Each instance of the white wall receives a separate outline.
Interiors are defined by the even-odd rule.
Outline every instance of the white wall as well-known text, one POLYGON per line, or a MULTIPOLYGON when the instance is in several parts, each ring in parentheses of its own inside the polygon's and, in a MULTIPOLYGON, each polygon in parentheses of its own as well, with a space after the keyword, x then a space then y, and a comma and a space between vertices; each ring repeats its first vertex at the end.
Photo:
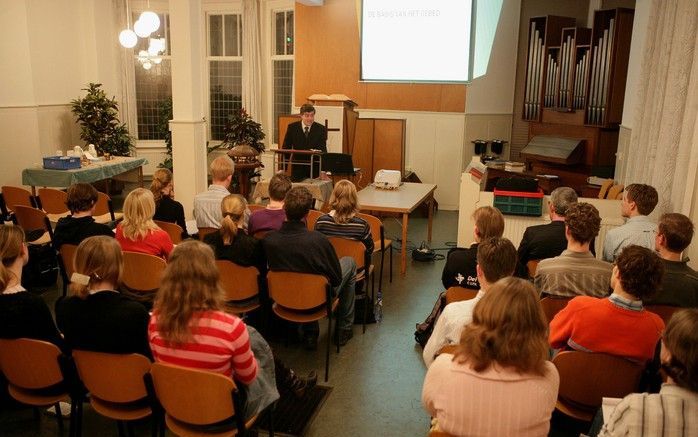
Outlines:
POLYGON ((635 98, 639 84, 639 79, 644 53, 644 49, 646 41, 646 31, 650 17, 649 18, 651 0, 636 0, 635 10, 629 60, 622 120, 622 126, 632 129, 633 127, 636 104, 635 98))

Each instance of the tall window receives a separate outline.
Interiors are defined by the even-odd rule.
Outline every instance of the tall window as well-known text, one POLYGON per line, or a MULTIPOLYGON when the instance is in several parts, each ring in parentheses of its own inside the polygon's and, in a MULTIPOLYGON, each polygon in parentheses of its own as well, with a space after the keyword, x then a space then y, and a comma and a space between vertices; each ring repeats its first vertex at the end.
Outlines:
POLYGON ((279 144, 278 119, 279 115, 291 113, 293 84, 294 50, 294 14, 293 10, 286 10, 282 11, 275 11, 274 14, 272 64, 272 112, 273 142, 279 144))
MULTIPOLYGON (((142 62, 140 62, 138 54, 143 50, 147 50, 151 40, 139 38, 138 43, 134 49, 135 90, 137 114, 137 128, 139 140, 163 140, 165 132, 159 132, 157 128, 159 115, 162 106, 170 100, 172 95, 171 73, 169 13, 159 14, 161 26, 150 38, 165 38, 165 51, 163 55, 153 59, 149 69, 145 69, 142 62)), ((138 19, 140 13, 134 13, 133 22, 138 19)))
POLYGON ((209 68, 210 118, 211 140, 222 140, 224 136, 224 128, 227 117, 233 109, 240 109, 242 105, 242 18, 240 14, 210 14, 208 18, 208 47, 207 60, 209 68))

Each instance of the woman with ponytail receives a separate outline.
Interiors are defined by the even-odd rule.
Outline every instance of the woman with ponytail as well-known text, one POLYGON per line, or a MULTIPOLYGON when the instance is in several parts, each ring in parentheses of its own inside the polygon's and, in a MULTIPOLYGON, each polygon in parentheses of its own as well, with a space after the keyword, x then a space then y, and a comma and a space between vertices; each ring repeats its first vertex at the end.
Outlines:
POLYGON ((182 204, 174 199, 174 195, 173 176, 171 170, 164 168, 159 168, 154 172, 150 189, 153 194, 155 205, 155 213, 153 219, 166 222, 175 223, 182 228, 182 239, 188 238, 185 219, 184 210, 182 204))
POLYGON ((21 338, 28 338, 48 341, 62 347, 63 342, 54 322, 48 307, 41 297, 26 290, 21 284, 23 266, 27 264, 29 257, 28 249, 24 241, 25 237, 23 230, 19 226, 9 225, 0 225, 0 255, 2 259, 0 266, 0 338, 10 339, 21 338))
POLYGON ((559 384, 559 375, 554 365, 548 361, 547 323, 539 303, 538 293, 530 283, 522 279, 507 277, 496 282, 478 302, 474 308, 473 321, 464 327, 455 355, 444 353, 438 356, 428 369, 423 388, 422 401, 426 409, 437 421, 438 429, 454 436, 496 436, 505 435, 528 436, 548 436, 551 414, 556 404, 559 384))
POLYGON ((96 236, 84 240, 77 248, 70 288, 72 296, 59 302, 56 308, 56 319, 69 348, 119 354, 136 353, 151 357, 147 336, 149 314, 141 303, 134 301, 118 292, 123 269, 123 259, 120 246, 112 237, 96 236))
POLYGON ((222 218, 220 230, 206 236, 203 241, 213 248, 216 259, 230 261, 241 266, 252 266, 257 267, 263 276, 266 271, 266 259, 263 252, 261 241, 246 234, 244 230, 244 220, 247 203, 241 195, 231 194, 222 199, 221 206, 222 218))

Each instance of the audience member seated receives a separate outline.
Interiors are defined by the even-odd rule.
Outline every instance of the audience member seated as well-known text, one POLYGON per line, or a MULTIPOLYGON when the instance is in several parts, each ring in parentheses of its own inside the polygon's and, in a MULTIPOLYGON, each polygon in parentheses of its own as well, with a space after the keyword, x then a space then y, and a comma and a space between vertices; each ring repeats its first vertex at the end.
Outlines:
POLYGON ((659 316, 643 309, 642 301, 656 292, 661 282, 664 268, 658 256, 649 249, 632 245, 626 247, 617 259, 613 271, 612 281, 613 293, 607 298, 602 299, 586 296, 580 296, 573 299, 551 320, 549 340, 551 346, 556 349, 570 349, 587 352, 605 353, 623 357, 642 363, 652 359, 658 341, 664 328, 664 323, 659 316))
POLYGON ((136 353, 151 357, 150 349, 147 339, 147 333, 149 314, 143 305, 117 292, 123 269, 123 260, 121 248, 113 238, 98 236, 84 240, 78 247, 75 257, 75 271, 71 278, 71 287, 72 296, 59 301, 56 306, 56 321, 64 335, 67 346, 71 349, 76 349, 121 354, 136 353))
MULTIPOLYGON (((527 227, 518 248, 519 271, 522 277, 527 277, 527 262, 534 260, 541 260, 558 256, 567 248, 567 240, 565 236, 565 217, 568 207, 572 204, 576 203, 578 198, 576 193, 571 187, 559 187, 551 192, 548 207, 551 223, 527 227)), ((593 238, 590 244, 590 252, 595 255, 593 238)))
MULTIPOLYGON (((312 194, 304 187, 293 187, 286 196, 284 206, 287 219, 279 231, 269 233, 263 241, 268 260, 269 269, 273 271, 286 271, 324 275, 334 289, 334 295, 339 297, 339 305, 337 311, 339 330, 339 344, 344 346, 353 336, 356 262, 349 256, 338 259, 334 249, 324 234, 308 230, 303 220, 307 215, 313 202, 312 194)), ((315 322, 302 325, 306 349, 316 349, 319 332, 319 324, 315 322)))
POLYGON ((637 245, 654 250, 657 226, 648 216, 654 209, 658 202, 658 193, 654 187, 643 184, 631 184, 625 188, 621 205, 622 216, 627 218, 626 224, 609 230, 605 237, 603 251, 603 260, 611 262, 617 258, 624 247, 631 245, 637 245))
POLYGON ((496 237, 498 238, 502 237, 504 229, 504 220, 503 216, 499 210, 490 206, 484 206, 476 209, 473 213, 472 217, 474 224, 473 235, 474 241, 469 248, 455 248, 450 250, 447 256, 447 260, 442 275, 442 282, 445 289, 455 286, 459 286, 470 289, 480 289, 476 270, 477 258, 478 244, 487 239, 496 237))
POLYGON ((347 180, 343 179, 336 183, 330 198, 329 203, 331 208, 330 212, 319 217, 316 222, 314 229, 322 233, 327 236, 333 236, 345 238, 362 242, 366 248, 366 254, 367 260, 370 260, 374 247, 374 243, 370 227, 367 221, 355 215, 359 210, 357 190, 354 184, 347 180))
POLYGON ((547 361, 546 320, 538 301, 538 296, 533 286, 527 281, 514 277, 503 279, 494 284, 474 308, 473 322, 465 327, 455 354, 441 354, 428 369, 423 386, 422 403, 437 423, 437 429, 454 436, 548 436, 551 414, 556 404, 559 384, 559 375, 553 364, 547 361))
POLYGON ((689 218, 679 213, 670 213, 664 215, 660 218, 656 240, 656 250, 663 262, 665 269, 664 277, 658 294, 643 303, 650 305, 662 305, 698 308, 698 273, 687 265, 688 259, 682 259, 681 254, 691 243, 694 232, 694 226, 689 218))
POLYGON ((268 189, 270 201, 266 208, 254 211, 250 217, 249 224, 249 234, 253 235, 258 232, 266 232, 280 229, 286 217, 283 207, 284 205, 284 199, 287 193, 292 187, 291 179, 287 176, 282 174, 276 174, 271 178, 268 189))
MULTIPOLYGON (((212 182, 207 191, 197 194, 194 198, 194 217, 196 220, 197 227, 219 228, 222 218, 220 207, 222 199, 230 194, 229 189, 234 171, 234 162, 227 156, 220 156, 211 162, 210 170, 212 182)), ((245 229, 249 228, 248 227, 250 212, 248 208, 245 213, 245 229)))
POLYGON ((423 354, 424 361, 427 367, 431 365, 435 357, 444 346, 458 344, 460 340, 463 328, 472 322, 475 305, 480 301, 492 284, 505 277, 513 275, 516 265, 516 250, 511 242, 507 239, 496 237, 482 241, 477 248, 477 261, 476 268, 478 281, 481 287, 479 292, 473 299, 451 303, 447 305, 436 322, 435 328, 424 349, 423 354))
POLYGON ((155 205, 152 193, 144 188, 136 188, 128 194, 124 202, 123 209, 124 217, 122 222, 116 227, 116 238, 123 250, 150 254, 167 259, 174 246, 168 234, 154 223, 153 218, 155 210, 155 205))
POLYGON ((164 168, 160 168, 153 173, 153 178, 150 189, 153 194, 156 207, 153 219, 165 222, 175 223, 182 228, 182 239, 188 238, 184 210, 182 204, 174 200, 174 188, 172 180, 173 176, 171 170, 164 168))
POLYGON ((92 185, 85 183, 77 183, 70 186, 67 191, 67 199, 66 204, 71 213, 70 215, 59 219, 55 228, 53 242, 54 246, 58 251, 63 244, 79 245, 85 238, 98 235, 102 235, 114 237, 112 229, 107 225, 95 222, 92 216, 98 199, 98 192, 92 185))
POLYGON ((0 268, 0 318, 0 337, 5 339, 28 338, 47 341, 62 347, 63 341, 51 315, 50 311, 43 299, 37 295, 30 292, 21 286, 22 268, 29 261, 29 253, 26 245, 24 232, 19 226, 9 225, 0 225, 0 254, 2 261, 0 268))
POLYGON ((627 395, 616 407, 598 436, 605 437, 628 436, 698 436, 698 372, 698 309, 687 309, 676 312, 668 323, 662 339, 660 357, 667 380, 658 394, 636 393, 627 395))
POLYGON ((241 195, 233 194, 225 197, 220 206, 223 218, 220 229, 216 232, 209 234, 204 238, 204 242, 210 245, 214 249, 215 258, 230 261, 241 266, 255 266, 263 275, 266 271, 266 262, 261 241, 246 234, 243 229, 244 215, 247 208, 247 203, 241 195))
POLYGON ((579 295, 586 295, 600 297, 608 295, 610 287, 612 264, 596 259, 589 249, 591 241, 599 234, 601 220, 598 211, 593 205, 586 203, 577 203, 569 206, 565 218, 565 235, 568 242, 566 250, 558 257, 542 260, 538 265, 534 281, 536 287, 540 292, 548 295, 569 297, 579 295))
POLYGON ((249 327, 237 316, 225 312, 225 294, 222 288, 211 248, 202 242, 189 240, 176 247, 165 271, 161 286, 157 294, 149 326, 149 340, 155 361, 219 373, 231 377, 246 394, 245 417, 248 418, 258 413, 280 397, 276 386, 290 389, 298 396, 315 384, 317 377, 313 372, 306 378, 299 378, 278 360, 274 360, 270 347, 254 328, 249 327))

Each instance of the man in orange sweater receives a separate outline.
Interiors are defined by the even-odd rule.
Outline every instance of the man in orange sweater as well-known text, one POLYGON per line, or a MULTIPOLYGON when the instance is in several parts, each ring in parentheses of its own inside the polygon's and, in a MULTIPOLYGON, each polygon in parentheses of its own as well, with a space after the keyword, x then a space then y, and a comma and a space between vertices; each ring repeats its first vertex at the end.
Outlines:
POLYGON ((636 245, 631 245, 623 249, 614 266, 611 281, 613 292, 608 298, 599 299, 587 296, 580 296, 571 300, 567 306, 554 317, 550 324, 549 344, 556 349, 572 349, 580 351, 606 353, 627 358, 642 363, 651 360, 665 325, 660 317, 643 309, 642 300, 653 295, 657 291, 662 279, 664 267, 658 256, 650 250, 636 245))

